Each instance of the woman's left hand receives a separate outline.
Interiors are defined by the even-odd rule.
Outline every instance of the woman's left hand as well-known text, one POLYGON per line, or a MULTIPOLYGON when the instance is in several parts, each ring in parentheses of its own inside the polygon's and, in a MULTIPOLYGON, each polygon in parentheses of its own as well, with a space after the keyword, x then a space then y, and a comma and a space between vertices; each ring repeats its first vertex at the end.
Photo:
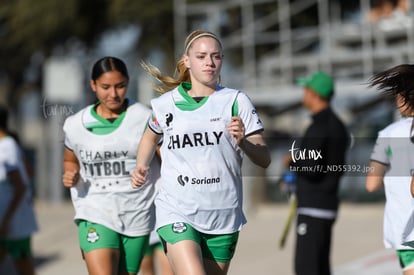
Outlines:
POLYGON ((239 145, 241 141, 245 138, 245 129, 244 124, 240 117, 233 116, 231 119, 231 122, 227 125, 227 129, 233 137, 235 143, 239 145))

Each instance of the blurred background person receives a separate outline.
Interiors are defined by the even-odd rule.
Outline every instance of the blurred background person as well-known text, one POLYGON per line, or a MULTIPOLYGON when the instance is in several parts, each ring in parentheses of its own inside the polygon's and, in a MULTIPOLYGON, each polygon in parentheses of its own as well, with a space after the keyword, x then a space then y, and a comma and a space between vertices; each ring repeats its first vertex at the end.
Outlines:
POLYGON ((370 158, 370 168, 366 178, 366 188, 368 192, 374 192, 384 188, 386 201, 384 210, 383 233, 383 240, 385 247, 395 249, 402 270, 404 275, 414 275, 414 250, 409 246, 403 244, 403 234, 410 216, 414 208, 414 201, 410 192, 411 176, 414 166, 414 145, 411 140, 413 125, 414 107, 410 100, 414 95, 414 65, 406 64, 402 64, 383 71, 373 76, 370 80, 370 85, 376 87, 388 96, 394 98, 397 110, 401 118, 379 131, 377 139, 370 158))
POLYGON ((334 112, 330 105, 331 100, 334 95, 334 81, 332 77, 323 71, 317 71, 309 76, 298 80, 298 84, 304 87, 303 106, 311 112, 312 122, 306 130, 299 145, 293 144, 290 153, 284 161, 289 163, 289 171, 294 172, 296 176, 297 218, 296 225, 296 242, 294 264, 296 275, 331 275, 331 269, 330 261, 331 251, 332 229, 338 214, 339 204, 339 190, 340 180, 343 174, 342 167, 345 163, 349 140, 349 133, 344 124, 334 112), (326 171, 331 168, 336 169, 336 172, 326 171))
POLYGON ((35 270, 31 243, 33 235, 38 229, 32 198, 32 192, 22 150, 17 142, 8 132, 8 110, 4 107, 0 105, 0 265, 5 260, 6 256, 10 256, 14 263, 15 268, 19 275, 31 275, 35 274, 35 270))
POLYGON ((380 21, 381 20, 391 17, 392 14, 396 8, 399 1, 400 0, 372 0, 371 3, 371 8, 368 14, 368 21, 372 23, 376 23, 380 21))

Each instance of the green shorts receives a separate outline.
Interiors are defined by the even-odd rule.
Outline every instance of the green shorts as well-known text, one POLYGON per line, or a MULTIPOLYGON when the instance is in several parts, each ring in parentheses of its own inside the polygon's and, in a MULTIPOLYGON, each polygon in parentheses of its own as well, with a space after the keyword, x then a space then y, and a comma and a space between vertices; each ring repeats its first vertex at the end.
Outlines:
POLYGON ((6 251, 9 256, 13 259, 20 259, 32 257, 31 241, 31 237, 26 237, 28 238, 13 240, 8 240, 0 239, 0 250, 2 250, 6 251))
POLYGON ((239 232, 229 234, 215 235, 202 233, 196 230, 189 224, 181 222, 176 222, 176 223, 164 226, 158 229, 157 232, 162 240, 166 251, 166 247, 165 243, 169 243, 173 244, 183 240, 191 240, 196 242, 200 245, 203 257, 217 262, 230 262, 234 255, 236 246, 238 241, 239 232))
POLYGON ((396 250, 397 254, 401 268, 403 269, 409 266, 414 264, 414 250, 396 250))
POLYGON ((155 253, 153 252, 157 249, 163 250, 163 247, 161 243, 159 242, 157 242, 157 243, 149 245, 146 250, 145 252, 145 256, 149 256, 153 254, 155 253))
POLYGON ((126 236, 118 233, 102 225, 85 221, 80 221, 78 225, 78 235, 80 246, 83 252, 87 252, 98 249, 107 248, 120 249, 120 258, 119 271, 126 271, 130 273, 137 273, 140 267, 141 262, 149 242, 149 234, 144 236, 132 237, 126 236))

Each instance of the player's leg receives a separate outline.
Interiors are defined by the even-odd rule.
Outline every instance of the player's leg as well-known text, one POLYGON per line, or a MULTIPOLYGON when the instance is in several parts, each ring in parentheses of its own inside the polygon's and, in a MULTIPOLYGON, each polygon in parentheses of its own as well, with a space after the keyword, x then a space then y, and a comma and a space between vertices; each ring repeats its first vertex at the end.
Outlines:
POLYGON ((176 222, 176 223, 164 226, 157 231, 163 244, 167 256, 171 267, 175 275, 186 275, 190 274, 195 275, 206 275, 204 268, 201 249, 200 246, 200 233, 195 230, 188 224, 181 222, 176 222))
POLYGON ((13 259, 14 264, 18 274, 25 275, 35 275, 35 268, 34 263, 31 246, 31 239, 32 238, 28 237, 20 240, 10 241, 10 254, 13 259))
POLYGON ((153 245, 149 245, 147 249, 146 250, 144 257, 142 260, 140 268, 138 275, 155 275, 155 244, 153 245))
POLYGON ((30 258, 25 258, 15 259, 14 261, 15 267, 18 273, 18 274, 25 275, 34 275, 35 273, 35 267, 34 262, 32 257, 28 257, 30 258))
POLYGON ((204 263, 207 275, 226 275, 228 271, 230 266, 230 262, 217 262, 213 260, 204 259, 204 263))
POLYGON ((169 243, 166 244, 167 250, 167 256, 169 260, 171 266, 175 275, 184 275, 188 274, 197 275, 206 275, 204 268, 200 246, 197 242, 190 240, 184 240, 173 244, 169 243))
POLYGON ((124 275, 133 275, 137 274, 140 269, 141 264, 142 260, 149 245, 149 234, 142 236, 132 237, 121 235, 122 246, 120 252, 119 268, 120 272, 119 274, 124 275))
POLYGON ((160 275, 174 275, 168 259, 165 253, 161 243, 157 243, 155 246, 154 253, 154 258, 156 259, 156 263, 158 267, 160 275))
POLYGON ((8 254, 7 250, 6 241, 1 239, 0 240, 0 270, 2 265, 6 259, 8 254))
POLYGON ((239 232, 236 232, 231 234, 214 235, 208 234, 202 234, 202 238, 201 245, 202 253, 204 260, 204 264, 206 271, 208 275, 226 275, 229 269, 231 261, 234 255, 238 240, 239 232))
POLYGON ((111 275, 118 274, 119 266, 118 266, 120 255, 120 243, 121 243, 119 234, 101 225, 85 221, 81 221, 78 226, 78 232, 79 242, 89 275, 111 275))
POLYGON ((118 274, 119 249, 102 248, 98 249, 83 253, 89 275, 111 275, 118 274))

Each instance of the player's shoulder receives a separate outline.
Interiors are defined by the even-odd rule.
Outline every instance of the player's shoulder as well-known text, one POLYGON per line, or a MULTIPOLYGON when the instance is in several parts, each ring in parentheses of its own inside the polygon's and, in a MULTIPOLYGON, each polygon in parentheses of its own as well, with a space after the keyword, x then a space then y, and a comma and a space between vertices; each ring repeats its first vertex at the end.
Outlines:
POLYGON ((92 108, 93 108, 94 104, 92 104, 85 107, 73 114, 66 117, 64 121, 64 128, 70 127, 72 125, 78 121, 81 121, 82 117, 85 113, 85 112, 90 113, 92 108))
POLYGON ((128 104, 127 112, 140 112, 144 111, 145 112, 150 110, 150 108, 146 105, 142 103, 136 101, 130 100, 129 99, 128 104))
POLYGON ((237 101, 242 103, 247 102, 251 103, 252 101, 250 97, 244 91, 233 88, 219 86, 217 89, 218 95, 231 95, 237 98, 237 101))
POLYGON ((17 143, 15 139, 11 136, 6 136, 0 139, 0 145, 3 146, 7 147, 8 146, 17 146, 17 143))
POLYGON ((411 127, 412 122, 412 118, 402 118, 390 124, 381 130, 379 133, 380 136, 408 136, 409 130, 411 127))
POLYGON ((179 92, 178 91, 178 87, 175 88, 164 93, 159 95, 159 96, 152 99, 151 100, 151 104, 156 103, 162 102, 166 100, 171 100, 175 95, 175 97, 180 96, 179 92))
POLYGON ((240 90, 235 89, 233 88, 222 86, 217 86, 216 88, 216 92, 223 94, 227 93, 230 94, 236 94, 240 93, 240 90))
POLYGON ((148 106, 142 103, 138 102, 129 102, 128 109, 127 107, 125 119, 123 120, 122 124, 126 123, 128 125, 141 125, 142 123, 146 124, 147 121, 150 116, 152 111, 151 110, 148 106))
POLYGON ((94 104, 91 104, 81 109, 73 114, 72 114, 68 116, 67 116, 65 120, 72 120, 77 117, 81 117, 85 112, 90 112, 91 110, 94 106, 94 104))
POLYGON ((0 139, 0 152, 6 152, 17 151, 18 149, 18 145, 16 141, 13 137, 9 136, 6 136, 0 139))

